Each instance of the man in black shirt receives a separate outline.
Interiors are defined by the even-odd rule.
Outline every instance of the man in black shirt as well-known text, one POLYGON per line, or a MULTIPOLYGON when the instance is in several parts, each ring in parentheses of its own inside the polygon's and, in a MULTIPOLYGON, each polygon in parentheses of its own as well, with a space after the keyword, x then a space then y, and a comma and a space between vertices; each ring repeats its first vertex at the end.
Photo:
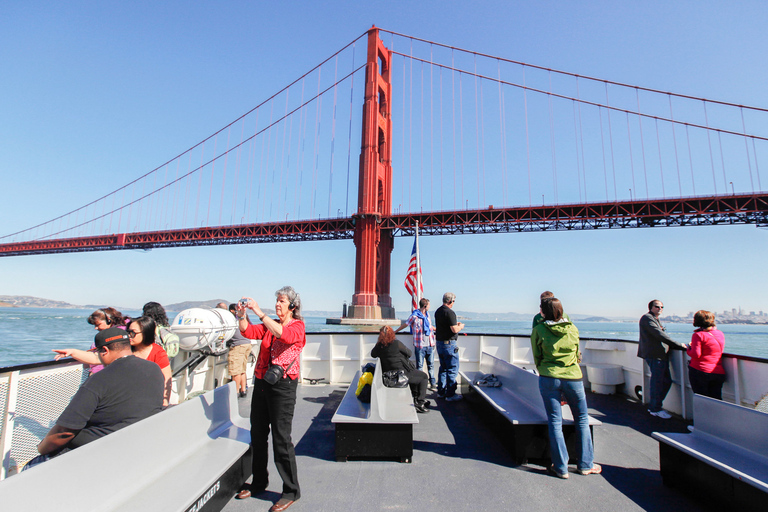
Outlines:
POLYGON ((106 368, 89 377, 74 396, 53 427, 37 447, 41 455, 57 454, 66 448, 74 449, 148 417, 162 410, 164 385, 164 378, 158 364, 133 356, 127 331, 117 328, 109 328, 98 333, 95 338, 95 349, 106 368))
POLYGON ((459 369, 459 350, 456 342, 460 331, 464 328, 464 324, 457 321, 456 314, 452 310, 456 295, 448 291, 443 296, 443 305, 435 311, 436 346, 440 364, 438 375, 438 397, 451 401, 461 400, 462 396, 456 394, 457 385, 456 381, 459 369))

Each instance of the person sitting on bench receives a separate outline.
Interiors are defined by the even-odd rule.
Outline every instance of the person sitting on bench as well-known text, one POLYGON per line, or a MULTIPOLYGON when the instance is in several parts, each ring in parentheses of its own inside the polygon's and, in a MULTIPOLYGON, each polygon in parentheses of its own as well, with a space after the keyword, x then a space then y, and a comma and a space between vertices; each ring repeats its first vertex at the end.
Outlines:
POLYGON ((158 365, 133 355, 128 334, 125 330, 113 327, 100 331, 95 337, 95 350, 105 368, 87 379, 74 396, 55 424, 38 446, 39 453, 44 457, 37 462, 89 443, 161 411, 163 407, 164 377, 158 365))
POLYGON ((429 377, 425 372, 416 369, 414 364, 410 361, 411 351, 403 343, 396 339, 394 331, 388 325, 381 328, 377 343, 371 353, 372 357, 379 358, 383 372, 395 370, 403 370, 408 380, 417 413, 427 413, 430 404, 426 397, 427 386, 429 377))

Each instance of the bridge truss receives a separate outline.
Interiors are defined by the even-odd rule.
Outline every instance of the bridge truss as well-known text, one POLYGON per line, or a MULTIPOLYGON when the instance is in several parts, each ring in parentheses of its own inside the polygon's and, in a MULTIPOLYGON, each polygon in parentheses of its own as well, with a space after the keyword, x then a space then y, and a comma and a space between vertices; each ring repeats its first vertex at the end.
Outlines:
MULTIPOLYGON (((373 215, 381 229, 389 231, 394 236, 408 236, 413 235, 417 221, 421 235, 436 235, 529 232, 677 226, 699 226, 749 224, 768 227, 768 194, 630 201, 622 202, 538 206, 441 212, 412 213, 396 215, 373 215)), ((366 215, 356 215, 351 217, 291 222, 185 229, 23 242, 0 245, 0 257, 38 254, 119 250, 147 250, 157 248, 285 242, 353 239, 356 226, 366 215)))

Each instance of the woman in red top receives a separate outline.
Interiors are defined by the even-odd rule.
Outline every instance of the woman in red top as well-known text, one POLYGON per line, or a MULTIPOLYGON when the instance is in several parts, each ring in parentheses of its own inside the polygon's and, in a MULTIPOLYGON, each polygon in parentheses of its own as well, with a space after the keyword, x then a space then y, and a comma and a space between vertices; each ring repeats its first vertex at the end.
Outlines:
POLYGON ((169 404, 171 392, 172 374, 168 357, 164 349, 159 345, 155 343, 155 338, 156 326, 154 320, 148 316, 143 316, 132 320, 127 329, 130 340, 133 355, 146 360, 154 362, 159 366, 165 379, 163 407, 169 404))
POLYGON ((724 334, 715 328, 715 316, 712 312, 701 310, 694 313, 693 326, 698 328, 693 334, 687 353, 691 358, 689 365, 689 379, 693 392, 705 396, 722 400, 722 387, 725 380, 725 373, 722 363, 722 356, 724 349, 724 334))
POLYGON ((269 511, 279 512, 291 506, 300 496, 294 445, 291 439, 292 422, 296 400, 297 387, 301 377, 300 354, 306 344, 305 326, 301 316, 301 303, 299 294, 291 287, 287 286, 277 291, 275 309, 278 320, 272 319, 264 313, 253 298, 244 298, 238 303, 237 314, 240 330, 246 338, 262 340, 259 355, 256 363, 251 405, 251 442, 253 479, 250 486, 244 486, 237 495, 238 500, 265 491, 268 484, 268 438, 271 426, 274 460, 283 482, 281 497, 269 511), (264 380, 264 374, 271 365, 279 365, 284 371, 283 377, 272 386, 264 380), (246 316, 246 309, 252 310, 263 324, 249 324, 246 316))

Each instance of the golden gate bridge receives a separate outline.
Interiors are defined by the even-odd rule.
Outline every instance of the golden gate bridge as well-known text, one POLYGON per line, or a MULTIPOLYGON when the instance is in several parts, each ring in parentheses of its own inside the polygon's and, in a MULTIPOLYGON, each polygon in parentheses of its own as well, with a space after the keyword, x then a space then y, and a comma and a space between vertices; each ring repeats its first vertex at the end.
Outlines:
POLYGON ((108 194, 36 226, 0 236, 0 256, 188 246, 343 239, 353 239, 356 246, 355 290, 349 316, 364 318, 395 317, 389 293, 390 257, 394 237, 419 233, 429 235, 732 224, 767 225, 768 197, 761 185, 768 139, 767 109, 651 89, 564 72, 373 28, 249 111, 194 146, 108 194))

